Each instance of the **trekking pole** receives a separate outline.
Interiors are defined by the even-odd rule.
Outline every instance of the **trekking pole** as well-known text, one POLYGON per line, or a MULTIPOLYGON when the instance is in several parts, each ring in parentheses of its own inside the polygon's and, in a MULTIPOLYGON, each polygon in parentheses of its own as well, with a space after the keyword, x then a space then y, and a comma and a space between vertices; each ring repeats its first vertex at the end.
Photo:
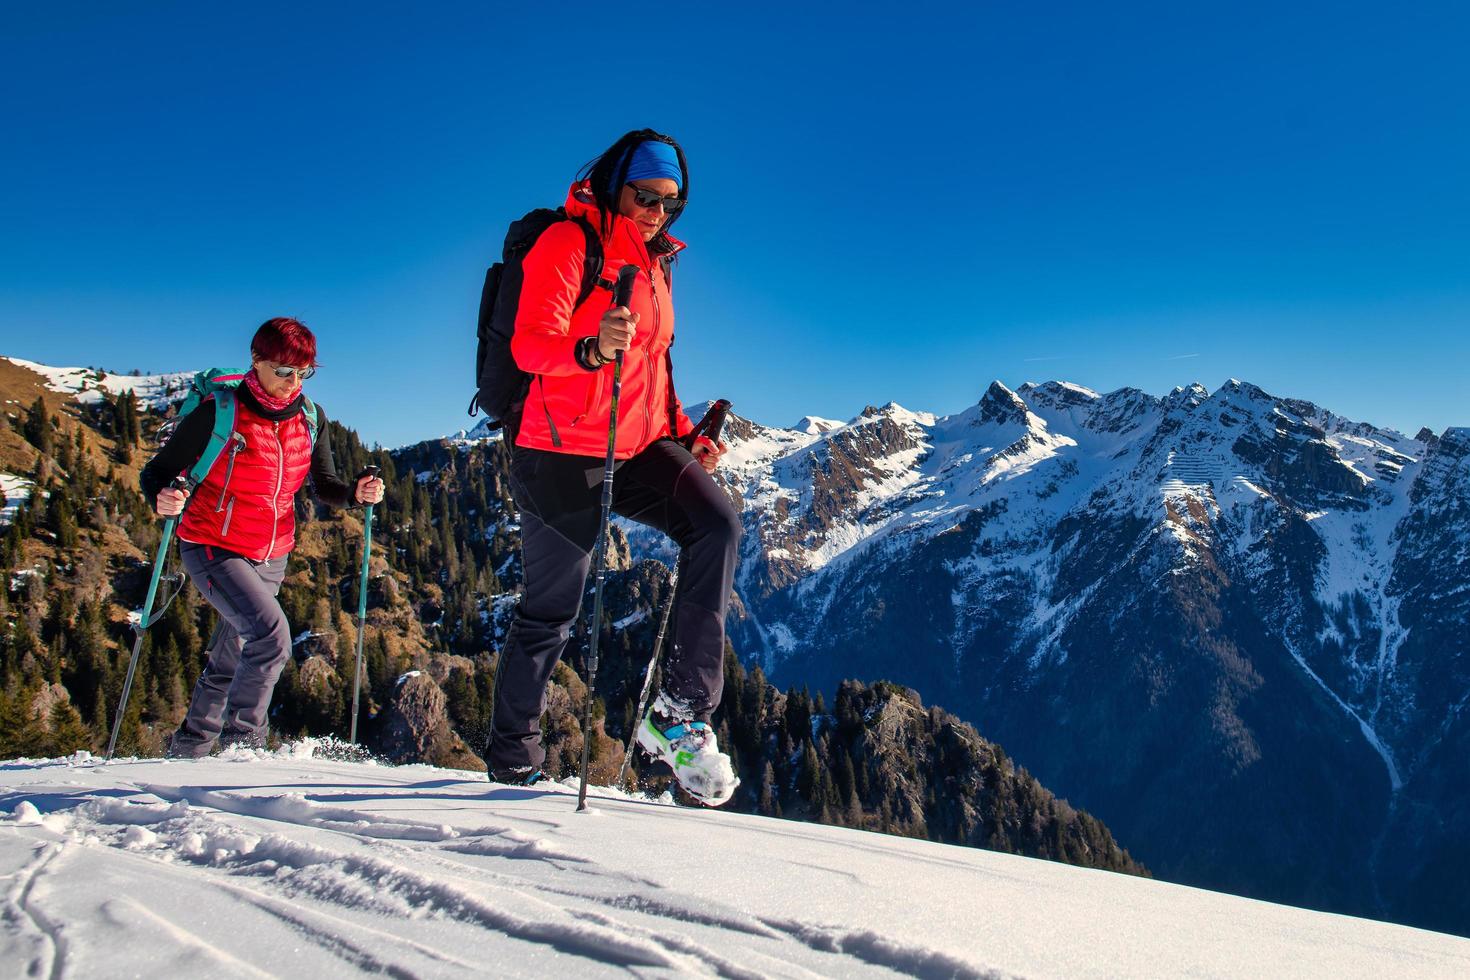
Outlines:
MULTIPOLYGON (((591 739, 591 716, 598 662, 598 648, 605 576, 606 541, 609 529, 614 475, 616 429, 624 351, 616 350, 611 399, 608 441, 602 490, 600 526, 594 557, 596 576, 587 665, 587 690, 583 722, 583 744, 577 812, 585 811, 591 739)), ((617 278, 613 303, 614 307, 626 307, 630 304, 633 281, 637 273, 637 266, 629 262, 621 268, 617 278)))
MULTIPOLYGON (((629 733, 623 759, 615 785, 620 788, 624 787, 629 767, 633 744, 647 704, 653 678, 655 674, 676 593, 682 560, 682 555, 673 571, 670 582, 670 591, 665 603, 649 664, 646 670, 638 704, 633 717, 633 729, 629 733)), ((711 405, 705 416, 686 439, 691 448, 698 436, 706 435, 717 447, 726 415, 732 403, 721 398, 711 405)))
MULTIPOLYGON (((363 552, 359 588, 358 617, 358 628, 353 679, 353 695, 349 742, 356 744, 365 626, 373 509, 374 504, 367 504, 365 509, 363 552)), ((376 478, 381 470, 378 466, 370 465, 365 467, 359 481, 364 477, 376 478)))
MULTIPOLYGON (((112 728, 105 758, 109 762, 113 757, 134 679, 143 640, 147 630, 170 604, 166 602, 156 618, 151 614, 162 575, 162 570, 179 516, 175 515, 165 519, 159 547, 157 551, 148 589, 138 622, 133 624, 135 638, 116 716, 112 728)), ((188 479, 180 474, 171 484, 173 489, 189 490, 188 479)))
POLYGON ((633 726, 629 732, 622 762, 615 785, 620 788, 624 787, 629 768, 632 748, 648 699, 652 683, 671 613, 677 588, 681 562, 676 562, 670 581, 670 590, 665 602, 651 657, 645 674, 638 704, 633 717, 633 726))

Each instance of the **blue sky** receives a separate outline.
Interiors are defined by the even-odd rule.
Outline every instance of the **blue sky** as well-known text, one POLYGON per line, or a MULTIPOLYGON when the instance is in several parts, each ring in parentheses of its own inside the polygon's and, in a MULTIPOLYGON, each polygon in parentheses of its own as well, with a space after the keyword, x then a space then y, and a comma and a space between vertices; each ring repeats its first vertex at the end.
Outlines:
POLYGON ((1130 384, 1157 394, 1198 379, 1212 389, 1235 376, 1356 418, 1408 430, 1470 424, 1470 9, 1460 4, 1070 4, 743 5, 737 10, 557 4, 554 16, 488 4, 57 4, 9 5, 0 20, 0 352, 56 364, 162 371, 241 363, 252 328, 269 315, 297 314, 319 333, 325 367, 310 387, 329 412, 382 444, 395 445, 466 425, 479 283, 513 216, 561 200, 575 170, 626 130, 647 125, 676 135, 691 158, 691 203, 677 230, 691 244, 676 276, 677 382, 685 401, 728 396, 742 414, 780 425, 808 414, 845 418, 885 401, 947 414, 974 402, 989 382, 1064 379, 1105 391, 1130 384))

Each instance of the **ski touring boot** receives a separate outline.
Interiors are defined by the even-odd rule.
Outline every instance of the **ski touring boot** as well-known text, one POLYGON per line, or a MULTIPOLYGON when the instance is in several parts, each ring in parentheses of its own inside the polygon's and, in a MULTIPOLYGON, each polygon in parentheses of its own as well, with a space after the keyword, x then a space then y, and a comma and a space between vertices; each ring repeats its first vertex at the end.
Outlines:
POLYGON ((718 807, 729 801, 740 783, 733 771, 729 756, 719 750, 715 733, 706 722, 693 720, 686 709, 661 692, 639 723, 635 740, 649 758, 668 765, 680 786, 690 795, 707 806, 718 807))
POLYGON ((542 770, 533 766, 523 766, 488 770, 489 781, 493 783, 512 786, 529 787, 540 781, 544 775, 542 770))

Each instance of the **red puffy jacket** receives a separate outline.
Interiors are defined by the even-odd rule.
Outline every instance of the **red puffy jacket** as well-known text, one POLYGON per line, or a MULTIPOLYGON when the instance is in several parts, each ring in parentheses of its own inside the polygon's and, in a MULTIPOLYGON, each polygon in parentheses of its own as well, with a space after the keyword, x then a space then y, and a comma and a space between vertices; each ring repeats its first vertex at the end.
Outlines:
MULTIPOLYGON (((582 337, 595 336, 613 297, 606 289, 595 289, 583 304, 573 309, 582 282, 585 254, 584 232, 571 221, 556 224, 543 233, 523 260, 524 277, 511 349, 519 368, 534 376, 523 412, 517 444, 528 448, 591 456, 605 456, 611 404, 613 365, 589 372, 576 361, 573 348, 582 337)), ((668 284, 661 264, 651 256, 633 220, 621 215, 615 217, 610 235, 602 239, 604 254, 603 278, 614 281, 621 267, 632 262, 639 267, 629 308, 641 317, 623 367, 615 457, 627 460, 664 435, 684 436, 694 428, 674 394, 667 353, 674 337, 674 317, 668 284), (670 433, 670 413, 678 430, 670 433)), ((601 231, 601 215, 585 182, 571 186, 565 210, 601 231)))
POLYGON ((185 510, 178 533, 183 541, 220 547, 257 561, 282 557, 294 549, 294 498, 310 472, 313 445, 304 416, 299 413, 275 423, 252 411, 245 399, 236 398, 235 432, 244 437, 244 448, 234 455, 233 469, 228 447, 194 491, 194 503, 185 510))

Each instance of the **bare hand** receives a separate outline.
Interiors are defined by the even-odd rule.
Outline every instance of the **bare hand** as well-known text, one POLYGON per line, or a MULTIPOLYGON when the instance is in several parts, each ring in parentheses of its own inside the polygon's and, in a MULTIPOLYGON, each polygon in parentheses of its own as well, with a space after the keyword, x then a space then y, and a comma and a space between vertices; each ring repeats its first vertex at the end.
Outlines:
POLYGON ((169 517, 177 516, 182 512, 189 497, 189 491, 170 487, 160 491, 156 497, 155 510, 160 516, 169 517))
POLYGON ((382 501, 384 494, 384 481, 378 477, 363 477, 357 481, 355 492, 356 501, 363 504, 375 504, 382 501))
POLYGON ((722 439, 717 446, 711 440, 701 435, 695 441, 692 451, 694 457, 708 473, 713 474, 718 466, 720 458, 727 450, 727 445, 722 439))
POLYGON ((599 329, 598 340, 598 349, 604 360, 613 360, 617 351, 629 349, 636 331, 636 326, 639 320, 639 314, 633 313, 626 307, 618 306, 607 311, 602 318, 599 329))

